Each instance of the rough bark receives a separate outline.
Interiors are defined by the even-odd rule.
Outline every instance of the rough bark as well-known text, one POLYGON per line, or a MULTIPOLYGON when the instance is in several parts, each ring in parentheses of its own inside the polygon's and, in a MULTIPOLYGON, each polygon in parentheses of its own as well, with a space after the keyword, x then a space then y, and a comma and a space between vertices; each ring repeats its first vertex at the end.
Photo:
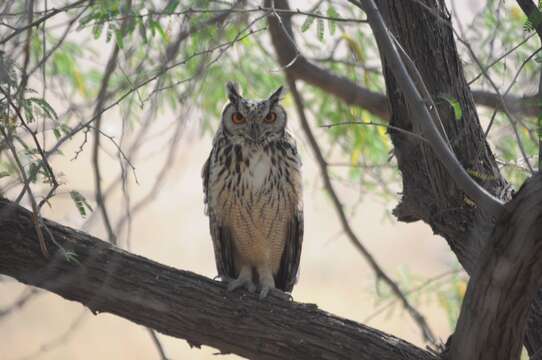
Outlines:
POLYGON ((273 293, 263 301, 258 300, 257 295, 241 292, 227 293, 223 284, 190 272, 174 269, 124 251, 89 235, 44 219, 45 224, 56 241, 67 250, 77 253, 77 262, 67 260, 48 236, 47 243, 52 255, 49 259, 42 257, 29 211, 7 200, 0 199, 0 273, 11 276, 22 282, 49 290, 69 300, 81 302, 95 313, 108 312, 174 337, 182 338, 197 346, 205 345, 253 359, 326 359, 437 360, 436 356, 402 340, 349 320, 338 317, 320 310, 313 304, 303 304, 285 300, 273 293))
MULTIPOLYGON (((445 129, 457 157, 470 174, 489 192, 504 200, 508 200, 511 194, 510 187, 500 173, 490 148, 484 137, 483 130, 480 125, 472 95, 465 80, 462 65, 457 53, 450 22, 450 17, 443 0, 424 0, 423 3, 433 9, 431 13, 415 1, 399 1, 379 0, 377 4, 389 28, 417 66, 428 89, 435 101, 445 129), (444 97, 452 97, 458 101, 462 110, 461 120, 455 119, 453 110, 444 97)), ((403 181, 403 199, 394 211, 399 220, 407 222, 422 220, 431 226, 434 232, 444 237, 467 272, 472 275, 478 267, 481 252, 490 237, 495 221, 484 216, 454 183, 444 168, 426 145, 398 132, 390 131, 403 181)), ((390 70, 383 59, 387 90, 392 110, 390 125, 417 132, 411 120, 412 113, 405 101, 390 70)), ((542 296, 539 295, 531 308, 531 315, 525 344, 531 352, 541 347, 542 319, 540 308, 542 296)))
POLYGON ((456 330, 452 338, 451 359, 474 360, 502 360, 519 359, 527 321, 529 307, 542 283, 542 173, 529 179, 509 203, 505 206, 505 214, 501 216, 491 236, 492 240, 484 249, 478 269, 470 281, 462 307, 456 330))

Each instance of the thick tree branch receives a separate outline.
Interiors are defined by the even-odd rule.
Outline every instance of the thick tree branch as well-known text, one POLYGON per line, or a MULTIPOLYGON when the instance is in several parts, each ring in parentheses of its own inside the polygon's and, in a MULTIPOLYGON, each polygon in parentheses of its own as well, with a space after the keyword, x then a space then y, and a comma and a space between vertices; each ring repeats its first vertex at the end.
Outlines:
POLYGON ((290 302, 272 294, 264 301, 258 300, 257 296, 244 292, 227 293, 223 284, 187 271, 177 270, 129 253, 86 234, 44 219, 45 223, 62 246, 76 254, 77 261, 69 261, 49 242, 52 257, 48 260, 42 256, 32 223, 32 216, 29 211, 5 199, 0 199, 0 273, 11 276, 22 282, 49 290, 69 300, 81 302, 95 313, 109 312, 168 335, 185 339, 195 346, 206 345, 250 358, 265 359, 347 359, 374 360, 437 360, 436 356, 399 339, 368 327, 319 310, 315 305, 290 302))
MULTIPOLYGON (((444 94, 458 100, 462 110, 461 121, 456 120, 448 104, 437 102, 437 107, 455 154, 461 163, 476 180, 488 191, 504 201, 508 200, 511 194, 510 187, 500 173, 494 157, 487 143, 477 115, 475 105, 467 84, 455 44, 449 16, 444 0, 430 0, 424 2, 379 0, 378 7, 392 33, 416 64, 432 98, 444 94)), ((394 131, 390 131, 403 181, 403 199, 393 213, 402 221, 409 222, 422 220, 431 226, 434 232, 444 237, 467 272, 474 275, 481 260, 480 255, 490 238, 495 224, 470 202, 451 180, 447 172, 433 154, 425 145, 394 131)), ((390 124, 410 131, 416 127, 411 106, 407 104, 388 62, 384 58, 384 71, 387 89, 393 113, 390 124)), ((542 292, 541 290, 531 306, 525 345, 531 354, 542 345, 542 292)))
POLYGON ((456 329, 452 339, 451 359, 472 360, 500 360, 519 359, 526 327, 529 309, 538 289, 542 284, 542 174, 538 174, 525 182, 517 194, 506 206, 504 214, 499 220, 492 235, 492 240, 484 250, 479 268, 470 280, 456 329))

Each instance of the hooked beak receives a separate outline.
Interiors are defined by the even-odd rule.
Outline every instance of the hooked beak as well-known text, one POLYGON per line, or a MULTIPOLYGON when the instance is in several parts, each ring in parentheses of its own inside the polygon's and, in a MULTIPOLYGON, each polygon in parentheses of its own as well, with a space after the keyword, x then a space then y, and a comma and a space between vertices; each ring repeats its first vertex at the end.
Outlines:
POLYGON ((249 128, 249 135, 251 139, 251 140, 256 142, 260 141, 261 134, 261 130, 260 125, 256 123, 252 123, 249 128))

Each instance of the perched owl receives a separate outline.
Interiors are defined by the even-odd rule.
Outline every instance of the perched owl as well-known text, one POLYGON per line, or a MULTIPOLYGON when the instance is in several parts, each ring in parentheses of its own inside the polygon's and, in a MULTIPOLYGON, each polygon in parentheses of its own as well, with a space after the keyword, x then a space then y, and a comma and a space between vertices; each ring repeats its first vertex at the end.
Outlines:
POLYGON ((287 118, 285 110, 279 103, 283 88, 279 88, 267 99, 260 101, 249 100, 242 97, 233 83, 227 82, 227 92, 229 101, 224 108, 220 125, 214 138, 210 156, 204 165, 202 173, 206 204, 218 273, 223 280, 228 282, 228 291, 243 287, 252 292, 259 290, 259 298, 264 299, 273 287, 287 292, 291 291, 296 281, 301 253, 303 233, 301 162, 293 139, 286 130, 287 118))

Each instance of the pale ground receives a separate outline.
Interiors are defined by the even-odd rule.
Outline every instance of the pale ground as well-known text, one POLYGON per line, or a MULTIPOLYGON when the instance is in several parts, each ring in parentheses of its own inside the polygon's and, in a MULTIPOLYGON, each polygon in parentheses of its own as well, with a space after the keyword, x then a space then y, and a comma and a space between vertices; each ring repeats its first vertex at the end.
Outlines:
MULTIPOLYGON (((376 309, 374 275, 364 260, 343 235, 333 207, 326 194, 322 191, 317 168, 309 148, 305 144, 294 117, 290 123, 297 137, 304 162, 305 204, 305 239, 301 263, 301 276, 293 294, 296 301, 316 303, 320 308, 350 319, 361 322, 376 309)), ((36 358, 47 360, 74 359, 158 359, 157 353, 145 328, 109 314, 91 315, 88 311, 74 331, 59 345, 53 341, 63 334, 84 310, 82 306, 51 294, 41 294, 21 310, 0 320, 0 360, 21 359, 33 354, 46 344, 45 349, 36 358)), ((200 138, 196 125, 199 120, 196 116, 187 126, 177 158, 171 166, 172 175, 163 186, 154 202, 133 220, 131 251, 165 264, 211 277, 216 276, 207 219, 203 212, 200 170, 210 148, 210 137, 200 138)), ((428 278, 450 269, 454 261, 444 240, 432 234, 428 226, 420 223, 406 225, 390 220, 383 215, 393 208, 395 201, 384 204, 378 199, 366 197, 351 220, 357 234, 390 274, 396 279, 401 268, 428 278)), ((66 157, 56 159, 54 165, 64 172, 65 191, 72 188, 89 193, 93 188, 89 149, 76 161, 68 161, 82 139, 71 141, 71 149, 65 149, 66 157)), ((381 315, 371 320, 368 325, 423 346, 417 327, 409 316, 400 311, 390 318, 381 315)), ((132 187, 134 199, 146 192, 153 183, 165 153, 155 143, 154 148, 146 149, 151 158, 140 157, 136 164, 140 185, 132 187)), ((190 349, 186 341, 159 335, 170 359, 215 359, 213 348, 190 349)), ((84 223, 65 193, 53 201, 53 210, 47 210, 46 215, 64 224, 77 227, 84 223)), ((435 302, 418 306, 437 335, 445 341, 450 331, 447 319, 442 309, 435 302)), ((0 284, 0 309, 8 305, 23 292, 25 287, 8 278, 0 284)), ((118 171, 117 163, 103 155, 104 183, 108 184, 118 171)), ((352 205, 358 197, 357 192, 338 186, 343 203, 352 205)), ((113 218, 122 215, 121 198, 118 193, 109 204, 113 218)), ((92 234, 103 237, 104 233, 100 221, 95 221, 88 229, 92 234)), ((174 121, 171 117, 163 115, 157 120, 166 123, 174 121)), ((459 7, 467 10, 473 3, 459 2, 459 7)), ((325 139, 323 130, 315 129, 320 140, 325 139)), ((220 358, 234 359, 239 357, 231 355, 220 358)), ((106 129, 113 135, 117 129, 106 129)))

